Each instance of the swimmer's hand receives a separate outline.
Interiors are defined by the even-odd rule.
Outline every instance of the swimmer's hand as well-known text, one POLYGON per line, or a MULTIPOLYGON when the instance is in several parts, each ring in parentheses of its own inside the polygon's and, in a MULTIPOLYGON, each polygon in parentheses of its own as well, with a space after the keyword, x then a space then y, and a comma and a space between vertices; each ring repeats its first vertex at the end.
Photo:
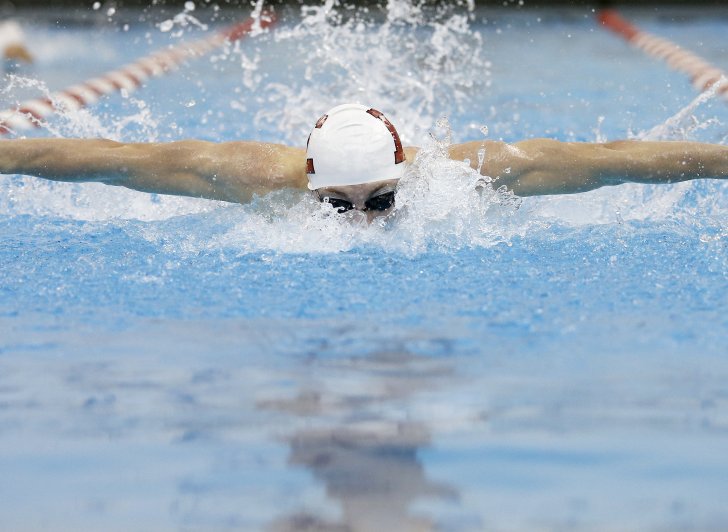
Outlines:
POLYGON ((121 143, 107 140, 87 139, 16 139, 0 141, 0 172, 6 174, 25 174, 57 181, 76 182, 100 182, 146 192, 180 195, 241 203, 249 201, 253 195, 287 187, 306 188, 305 155, 303 150, 282 145, 253 142, 235 142, 215 143, 192 140, 167 143, 121 143))
MULTIPOLYGON (((630 182, 639 183, 664 184, 702 178, 728 179, 728 146, 688 142, 676 142, 620 141, 605 143, 579 143, 563 142, 547 139, 532 139, 511 144, 489 141, 485 143, 486 155, 480 173, 493 177, 495 187, 503 185, 519 196, 580 193, 606 186, 630 182)), ((485 144, 477 141, 452 146, 449 153, 452 158, 460 160, 469 159, 473 168, 477 169, 478 161, 477 153, 485 144)))

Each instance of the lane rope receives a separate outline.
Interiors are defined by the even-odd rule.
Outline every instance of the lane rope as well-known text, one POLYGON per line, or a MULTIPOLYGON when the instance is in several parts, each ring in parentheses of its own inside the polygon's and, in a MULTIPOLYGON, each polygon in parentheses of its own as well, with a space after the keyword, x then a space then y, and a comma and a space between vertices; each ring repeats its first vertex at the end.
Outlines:
POLYGON ((717 94, 728 102, 728 74, 691 52, 668 40, 643 31, 633 24, 626 20, 614 9, 603 9, 597 12, 597 19, 600 24, 625 39, 628 43, 644 52, 648 55, 665 61, 672 68, 689 76, 692 84, 697 90, 703 92, 720 83, 716 90, 717 94))
POLYGON ((200 57, 226 44, 240 40, 253 33, 268 28, 276 22, 275 14, 271 11, 264 11, 259 14, 205 38, 188 43, 183 43, 150 54, 120 68, 59 91, 52 93, 48 97, 29 100, 20 103, 17 108, 0 112, 0 134, 13 133, 42 126, 45 118, 58 111, 72 111, 94 104, 103 96, 122 90, 130 92, 138 88, 150 77, 159 77, 179 68, 186 60, 200 57))

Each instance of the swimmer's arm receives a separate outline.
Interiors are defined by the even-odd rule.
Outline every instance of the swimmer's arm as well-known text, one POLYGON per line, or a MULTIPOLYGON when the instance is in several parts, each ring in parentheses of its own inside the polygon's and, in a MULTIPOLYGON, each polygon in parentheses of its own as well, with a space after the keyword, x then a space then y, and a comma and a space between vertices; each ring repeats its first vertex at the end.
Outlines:
MULTIPOLYGON (((631 182, 648 184, 671 183, 702 178, 728 179, 728 146, 689 142, 620 141, 605 143, 569 143, 546 139, 532 139, 510 145, 498 142, 486 142, 486 158, 481 173, 493 177, 495 186, 504 185, 518 196, 579 193, 607 186, 631 182)), ((452 146, 451 157, 460 159, 469 158, 473 167, 477 167, 477 151, 484 145, 481 141, 452 146)))
POLYGON ((0 141, 0 173, 31 175, 57 181, 78 182, 100 182, 146 192, 180 195, 235 202, 246 202, 255 194, 288 187, 306 188, 305 151, 281 145, 253 142, 214 143, 194 140, 165 143, 120 143, 108 140, 86 139, 16 139, 0 141))

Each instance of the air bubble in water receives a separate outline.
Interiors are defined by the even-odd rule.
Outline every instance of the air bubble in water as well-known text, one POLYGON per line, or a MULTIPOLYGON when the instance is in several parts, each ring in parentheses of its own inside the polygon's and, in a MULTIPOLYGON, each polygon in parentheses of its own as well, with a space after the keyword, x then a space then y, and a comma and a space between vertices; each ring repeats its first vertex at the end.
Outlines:
POLYGON ((174 23, 172 19, 168 19, 158 24, 158 27, 160 31, 164 32, 168 32, 174 27, 174 23))
POLYGON ((111 17, 112 16, 116 13, 116 9, 114 7, 110 7, 107 11, 107 16, 111 17))
POLYGON ((92 9, 95 10, 99 10, 101 6, 100 2, 94 2, 92 6, 92 9))
POLYGON ((489 132, 488 126, 486 125, 480 126, 479 131, 484 135, 482 136, 487 137, 489 132))
POLYGON ((479 192, 481 192, 486 189, 491 181, 489 180, 491 179, 487 179, 484 177, 480 178, 478 178, 475 182, 474 188, 479 192))
POLYGON ((484 146, 479 149, 477 153, 478 159, 478 166, 477 170, 480 175, 482 168, 484 162, 486 151, 485 147, 484 146))
POLYGON ((184 10, 190 12, 195 10, 195 6, 194 2, 190 1, 186 1, 184 5, 184 10))

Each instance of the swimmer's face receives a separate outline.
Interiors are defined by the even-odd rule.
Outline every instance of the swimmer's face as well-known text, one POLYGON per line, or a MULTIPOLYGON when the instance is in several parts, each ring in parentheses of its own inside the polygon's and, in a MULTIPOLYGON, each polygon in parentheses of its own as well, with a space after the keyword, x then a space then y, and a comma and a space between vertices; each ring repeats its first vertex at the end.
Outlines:
POLYGON ((356 210, 364 212, 369 223, 376 217, 386 215, 393 209, 395 192, 398 179, 393 179, 364 184, 333 187, 324 187, 316 189, 315 193, 320 201, 325 201, 329 203, 340 213, 356 210))

